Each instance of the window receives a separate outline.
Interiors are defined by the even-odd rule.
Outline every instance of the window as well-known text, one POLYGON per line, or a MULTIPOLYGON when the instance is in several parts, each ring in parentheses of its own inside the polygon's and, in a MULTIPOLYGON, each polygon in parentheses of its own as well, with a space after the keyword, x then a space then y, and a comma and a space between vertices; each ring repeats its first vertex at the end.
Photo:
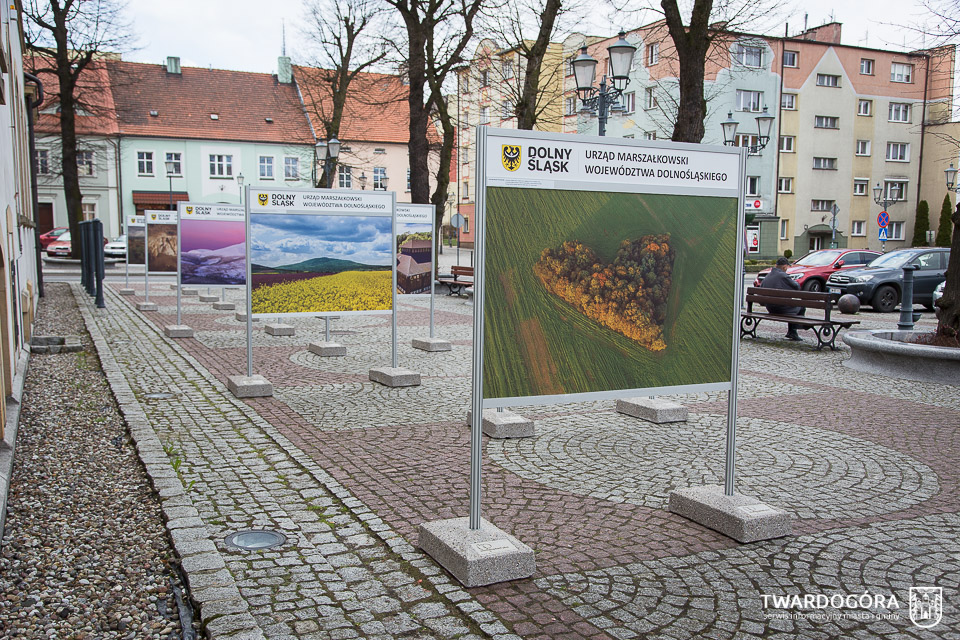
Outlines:
POLYGON ((653 43, 648 45, 646 49, 647 53, 647 65, 652 66, 657 64, 659 60, 659 43, 653 43))
POLYGON ((745 195, 755 197, 760 195, 760 176, 747 176, 746 185, 746 190, 745 195))
POLYGON ((573 63, 574 57, 566 58, 565 65, 565 75, 570 76, 574 75, 574 70, 573 63))
POLYGON ((826 128, 835 129, 839 128, 839 117, 823 116, 819 116, 815 116, 815 128, 826 128))
POLYGON ((655 140, 657 139, 657 135, 656 131, 645 131, 644 134, 644 139, 651 140, 655 140))
MULTIPOLYGON (((386 153, 386 149, 384 148, 375 148, 374 150, 374 154, 381 155, 387 154, 386 153)), ((341 149, 342 153, 343 149, 341 149)))
POLYGON ((83 220, 92 220, 96 218, 97 214, 96 203, 91 203, 85 202, 81 204, 82 208, 82 214, 83 220))
POLYGON ((295 180, 299 179, 299 158, 293 157, 284 157, 284 178, 287 180, 295 180))
POLYGON ((50 174, 49 155, 49 150, 45 149, 36 149, 37 159, 37 168, 38 174, 45 175, 50 174))
POLYGON ((266 180, 274 180, 274 158, 271 156, 259 156, 259 178, 266 180))
POLYGON ((138 175, 145 176, 151 176, 154 174, 153 163, 153 152, 145 152, 141 151, 137 153, 137 159, 138 175))
POLYGON ((886 150, 886 161, 905 162, 909 162, 909 143, 893 142, 888 142, 886 150))
POLYGON ((165 155, 165 162, 172 163, 173 172, 168 172, 168 175, 177 176, 182 176, 182 154, 179 152, 167 152, 165 155))
POLYGON ((862 99, 858 101, 858 109, 857 114, 860 116, 872 116, 872 100, 862 99))
POLYGON ((462 231, 465 233, 469 233, 469 218, 466 216, 464 216, 463 227, 462 231))
POLYGON ((462 199, 465 200, 469 200, 469 182, 465 180, 462 184, 462 199))
POLYGON ((376 190, 380 189, 384 191, 387 187, 386 182, 387 176, 385 167, 374 167, 373 172, 373 189, 376 190))
POLYGON ((78 151, 76 156, 77 160, 77 167, 80 176, 94 176, 94 151, 78 151))
POLYGON ((891 81, 901 83, 912 83, 912 77, 913 65, 898 63, 891 63, 891 81))
POLYGON ((904 223, 901 221, 891 221, 889 224, 889 240, 903 240, 904 238, 903 233, 904 223))
POLYGON ((461 89, 463 93, 469 93, 469 71, 461 76, 461 89))
POLYGON ((793 177, 779 177, 778 180, 778 193, 793 193, 792 185, 793 177))
POLYGON ((513 117, 513 105, 511 99, 503 99, 501 106, 501 119, 507 119, 513 117))
POLYGON ((830 170, 837 170, 837 158, 817 157, 813 157, 813 169, 830 170))
POLYGON ((737 111, 759 112, 762 107, 762 92, 758 91, 737 90, 737 111))
POLYGON ((211 177, 232 177, 232 155, 228 154, 209 154, 209 173, 211 177))
POLYGON ((565 115, 574 115, 576 111, 576 97, 566 97, 565 100, 565 115))
POLYGON ((834 87, 840 87, 840 76, 827 74, 817 74, 817 86, 834 87))
MULTIPOLYGON (((633 139, 635 138, 635 134, 626 134, 622 137, 625 139, 633 139)), ((644 134, 646 137, 647 133, 654 133, 655 136, 655 132, 645 132, 644 134)))
POLYGON ((488 86, 489 74, 489 70, 482 70, 480 73, 480 80, 481 88, 488 86))
POLYGON ((856 140, 856 156, 869 156, 871 143, 869 140, 856 140))
POLYGON ((624 111, 627 113, 632 113, 636 110, 635 103, 636 103, 635 96, 635 92, 629 92, 623 94, 623 101, 624 111))
POLYGON ((891 122, 910 123, 910 104, 906 103, 899 103, 891 102, 889 106, 888 119, 891 122))
POLYGON ((352 167, 340 164, 338 166, 338 184, 339 188, 350 189, 352 188, 352 167))
POLYGON ((941 252, 931 252, 922 254, 911 261, 911 264, 918 266, 920 270, 938 270, 946 267, 944 266, 941 260, 941 252))
POLYGON ((780 221, 780 239, 785 241, 788 237, 788 220, 782 219, 780 221))
POLYGON ((779 151, 787 153, 791 153, 795 151, 795 136, 780 136, 779 151))
POLYGON ((512 79, 514 76, 514 67, 512 61, 504 61, 502 64, 502 70, 503 78, 506 80, 512 79))
POLYGON ((861 220, 856 220, 851 222, 851 236, 865 236, 865 221, 861 220))
POLYGON ((749 46, 737 44, 735 50, 735 60, 742 65, 752 67, 761 67, 763 64, 763 47, 749 46))
MULTIPOLYGON (((741 147, 753 147, 755 150, 759 145, 759 137, 755 134, 736 134, 734 142, 734 146, 741 147)), ((749 155, 759 155, 759 150, 755 151, 748 151, 749 155)))
POLYGON ((480 124, 489 124, 489 107, 481 107, 480 112, 480 124))
POLYGON ((874 75, 874 60, 870 59, 861 59, 860 64, 860 75, 874 75))
POLYGON ((411 170, 408 168, 406 172, 406 192, 410 192, 411 190, 411 170))
POLYGON ((796 110, 796 99, 797 95, 790 93, 785 93, 781 95, 781 108, 785 110, 796 110))
POLYGON ((868 192, 868 180, 864 179, 855 179, 853 187, 853 195, 858 196, 866 196, 868 192))
POLYGON ((658 106, 658 102, 656 97, 654 93, 654 87, 650 87, 645 89, 645 109, 653 109, 658 106))
POLYGON ((833 200, 816 199, 811 201, 811 211, 830 211, 834 204, 833 200))
POLYGON ((885 183, 885 195, 888 200, 893 201, 905 201, 907 198, 907 182, 903 180, 887 180, 885 183))
POLYGON ((785 67, 794 68, 798 67, 798 51, 793 51, 785 50, 783 53, 783 66, 785 67))

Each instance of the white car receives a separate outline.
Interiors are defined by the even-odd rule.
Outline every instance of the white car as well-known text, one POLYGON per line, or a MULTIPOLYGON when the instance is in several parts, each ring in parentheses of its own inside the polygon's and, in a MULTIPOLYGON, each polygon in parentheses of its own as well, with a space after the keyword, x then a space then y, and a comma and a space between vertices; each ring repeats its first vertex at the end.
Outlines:
POLYGON ((940 308, 936 304, 937 300, 939 300, 943 296, 945 288, 945 281, 937 286, 933 293, 932 298, 932 304, 935 311, 935 315, 939 318, 940 314, 940 308))
POLYGON ((124 259, 126 258, 127 244, 127 239, 126 235, 121 235, 113 241, 108 243, 104 247, 104 256, 108 258, 119 258, 124 259))

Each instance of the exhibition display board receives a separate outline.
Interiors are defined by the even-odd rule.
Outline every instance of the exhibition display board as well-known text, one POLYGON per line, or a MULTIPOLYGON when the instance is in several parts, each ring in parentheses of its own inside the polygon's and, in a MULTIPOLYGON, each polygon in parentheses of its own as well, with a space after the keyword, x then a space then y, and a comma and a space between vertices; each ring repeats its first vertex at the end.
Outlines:
POLYGON ((191 202, 178 202, 179 228, 178 246, 179 250, 178 281, 180 285, 194 285, 211 287, 244 285, 246 281, 245 237, 246 231, 244 208, 238 205, 207 204, 191 202))
POLYGON ((145 241, 146 271, 152 274, 175 274, 178 269, 178 248, 177 243, 178 235, 177 212, 166 210, 146 210, 145 215, 146 228, 145 233, 145 241))

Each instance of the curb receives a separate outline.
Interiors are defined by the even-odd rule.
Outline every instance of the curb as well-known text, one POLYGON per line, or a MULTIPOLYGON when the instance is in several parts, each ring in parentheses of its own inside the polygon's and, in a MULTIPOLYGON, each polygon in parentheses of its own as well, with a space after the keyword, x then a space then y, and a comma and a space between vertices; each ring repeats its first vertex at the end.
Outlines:
POLYGON ((12 479, 15 457, 16 439, 23 391, 30 360, 30 352, 24 350, 18 360, 12 387, 11 399, 6 403, 6 421, 4 429, 4 437, 0 444, 0 545, 2 540, 5 523, 9 490, 12 479))

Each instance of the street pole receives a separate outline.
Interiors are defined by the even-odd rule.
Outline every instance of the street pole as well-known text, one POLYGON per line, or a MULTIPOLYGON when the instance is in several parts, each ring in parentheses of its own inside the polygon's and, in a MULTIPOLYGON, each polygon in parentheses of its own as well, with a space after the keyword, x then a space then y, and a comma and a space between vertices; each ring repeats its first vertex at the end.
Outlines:
POLYGON ((840 209, 835 203, 832 207, 832 222, 831 249, 837 249, 836 237, 837 222, 837 216, 840 209))
POLYGON ((606 76, 603 76, 600 82, 598 100, 598 116, 599 136, 603 137, 605 135, 608 116, 608 96, 606 84, 606 76))

